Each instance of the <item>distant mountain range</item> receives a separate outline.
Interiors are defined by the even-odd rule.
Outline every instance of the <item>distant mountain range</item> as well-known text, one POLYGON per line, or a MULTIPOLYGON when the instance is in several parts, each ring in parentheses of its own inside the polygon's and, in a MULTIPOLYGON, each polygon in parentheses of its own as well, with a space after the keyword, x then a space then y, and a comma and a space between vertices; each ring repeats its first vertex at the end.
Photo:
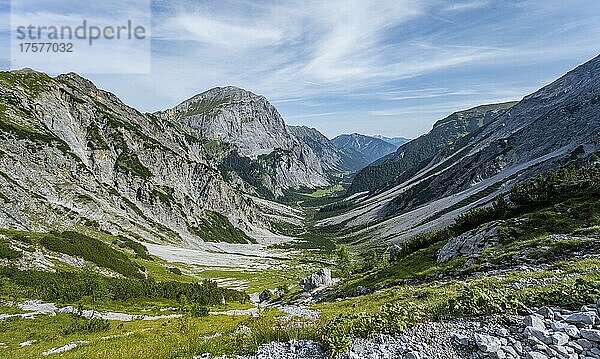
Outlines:
POLYGON ((373 137, 379 139, 394 145, 398 147, 410 141, 410 139, 403 137, 388 137, 381 135, 374 135, 370 137, 373 137))
POLYGON ((354 133, 355 134, 346 134, 340 135, 332 139, 331 142, 334 146, 340 149, 352 150, 362 155, 366 160, 366 162, 371 163, 395 151, 398 147, 398 146, 387 141, 373 137, 354 133))

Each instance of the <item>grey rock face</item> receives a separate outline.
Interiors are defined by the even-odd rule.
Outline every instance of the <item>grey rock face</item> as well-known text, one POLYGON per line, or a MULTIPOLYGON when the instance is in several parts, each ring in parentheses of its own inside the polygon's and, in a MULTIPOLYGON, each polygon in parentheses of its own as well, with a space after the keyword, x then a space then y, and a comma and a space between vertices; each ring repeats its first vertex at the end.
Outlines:
MULTIPOLYGON (((241 155, 254 161, 268 179, 262 179, 263 185, 276 195, 282 195, 284 190, 291 188, 317 187, 329 185, 331 176, 347 171, 352 171, 357 168, 348 168, 349 164, 327 138, 312 128, 287 126, 276 108, 264 97, 242 89, 230 86, 212 89, 191 98, 172 109, 156 113, 157 117, 179 122, 193 128, 200 138, 234 146, 224 151, 234 150, 241 155)), ((237 173, 243 177, 245 173, 237 173)))
POLYGON ((75 74, 62 75, 54 79, 33 71, 0 74, 0 121, 5 128, 0 135, 0 185, 10 197, 0 213, 0 226, 26 230, 65 229, 81 224, 128 236, 132 233, 149 240, 187 245, 204 240, 189 228, 198 227, 210 212, 222 213, 235 227, 248 230, 253 226, 269 226, 253 202, 227 182, 210 164, 206 154, 192 130, 178 123, 143 114, 125 105, 114 95, 96 88, 92 83, 75 74))
POLYGON ((460 256, 470 256, 482 254, 485 249, 499 245, 498 238, 498 222, 491 222, 471 231, 462 234, 449 240, 447 244, 442 247, 438 253, 437 259, 438 263, 446 262, 460 256))
POLYGON ((323 268, 318 271, 305 278, 301 280, 299 284, 304 291, 310 291, 317 288, 331 285, 333 283, 331 275, 331 271, 327 268, 323 268))

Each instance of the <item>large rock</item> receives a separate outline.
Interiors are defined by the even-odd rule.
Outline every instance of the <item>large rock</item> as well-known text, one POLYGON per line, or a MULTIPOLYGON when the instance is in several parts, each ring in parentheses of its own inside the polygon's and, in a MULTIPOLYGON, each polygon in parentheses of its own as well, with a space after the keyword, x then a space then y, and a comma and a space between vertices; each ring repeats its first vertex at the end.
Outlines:
POLYGON ((535 315, 528 315, 530 316, 526 316, 523 320, 525 326, 528 327, 532 327, 539 330, 544 330, 546 329, 544 321, 539 316, 535 315))
POLYGON ((586 325, 592 325, 597 323, 600 322, 598 315, 594 312, 591 311, 587 312, 579 312, 571 314, 564 319, 568 322, 568 323, 586 325))
POLYGON ((498 227, 501 222, 490 222, 475 229, 464 233, 449 240, 447 244, 442 247, 438 253, 437 260, 438 263, 442 263, 458 257, 478 255, 482 253, 485 249, 499 245, 498 236, 498 227))
POLYGON ((266 302, 270 300, 271 299, 273 294, 270 290, 266 289, 264 291, 260 293, 259 298, 259 300, 262 304, 262 302, 266 302))
POLYGON ((495 353, 499 351, 502 345, 501 340, 495 337, 483 334, 476 333, 474 337, 474 341, 480 350, 485 353, 495 353))
POLYGON ((312 274, 300 281, 299 285, 301 286, 304 291, 310 291, 317 288, 331 285, 333 283, 331 275, 331 271, 327 268, 323 268, 318 271, 312 274))
POLYGON ((600 330, 592 329, 581 329, 580 331, 580 335, 584 338, 588 340, 596 342, 600 342, 600 330))

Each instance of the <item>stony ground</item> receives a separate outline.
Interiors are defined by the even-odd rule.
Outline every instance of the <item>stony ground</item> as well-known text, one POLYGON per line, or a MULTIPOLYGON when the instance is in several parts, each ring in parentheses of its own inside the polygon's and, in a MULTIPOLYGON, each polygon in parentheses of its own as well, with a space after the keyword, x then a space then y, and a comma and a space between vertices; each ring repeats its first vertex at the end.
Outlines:
MULTIPOLYGON (((577 311, 571 311, 559 308, 530 308, 531 314, 524 316, 511 315, 451 320, 444 322, 422 324, 409 329, 397 336, 377 335, 367 339, 358 338, 353 341, 351 347, 339 357, 343 359, 390 359, 394 358, 411 359, 437 358, 442 359, 476 359, 480 358, 505 359, 517 358, 536 359, 562 358, 567 359, 600 359, 600 301, 595 305, 586 306, 577 311)), ((309 341, 291 341, 286 343, 271 343, 261 346, 257 353, 251 355, 238 357, 238 359, 322 359, 330 357, 317 343, 309 341)), ((207 354, 197 358, 210 358, 207 354)))

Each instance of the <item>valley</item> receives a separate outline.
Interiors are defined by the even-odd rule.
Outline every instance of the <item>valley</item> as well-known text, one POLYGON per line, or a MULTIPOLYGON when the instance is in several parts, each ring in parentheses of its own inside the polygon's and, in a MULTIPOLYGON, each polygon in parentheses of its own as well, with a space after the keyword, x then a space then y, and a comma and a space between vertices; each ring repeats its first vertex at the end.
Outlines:
POLYGON ((488 104, 453 113, 437 122, 430 132, 412 140, 345 134, 331 141, 314 128, 288 125, 267 98, 236 87, 219 87, 196 95, 171 109, 143 114, 75 73, 53 77, 28 69, 0 73, 0 356, 18 358, 205 358, 238 355, 243 358, 359 358, 600 358, 600 57, 596 57, 518 102, 488 104))

